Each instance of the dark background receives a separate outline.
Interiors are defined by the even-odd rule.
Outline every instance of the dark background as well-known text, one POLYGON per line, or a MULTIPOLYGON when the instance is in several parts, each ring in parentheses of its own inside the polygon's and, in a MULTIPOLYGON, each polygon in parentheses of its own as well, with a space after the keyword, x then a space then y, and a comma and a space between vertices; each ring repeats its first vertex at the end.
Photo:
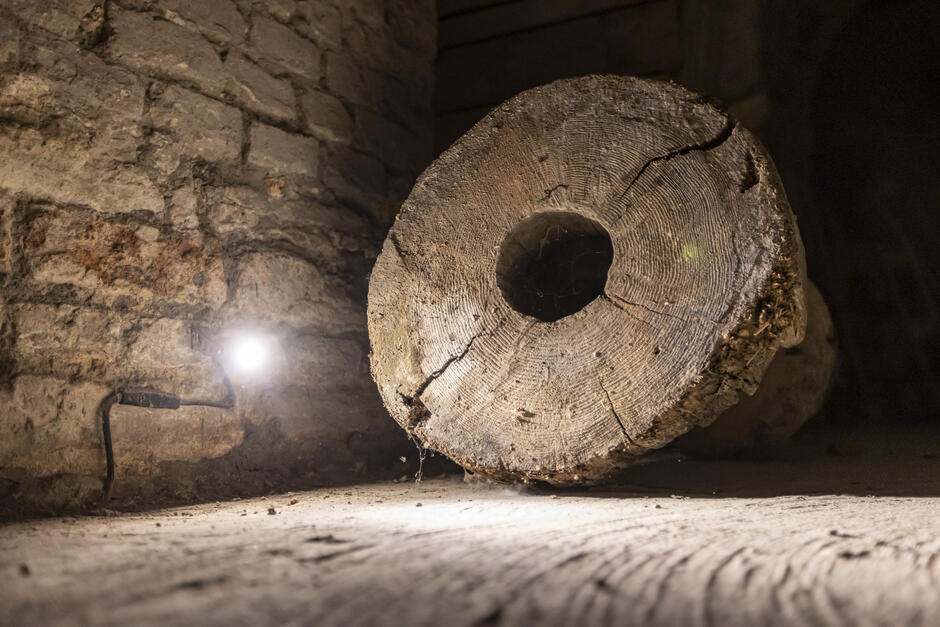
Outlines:
POLYGON ((439 48, 436 68, 435 135, 438 153, 496 104, 522 90, 559 78, 594 73, 630 74, 677 81, 722 100, 728 111, 762 139, 775 159, 799 222, 807 254, 808 272, 829 303, 840 340, 840 364, 832 394, 818 424, 940 425, 940 153, 940 4, 935 0, 484 0, 439 0, 439 48))

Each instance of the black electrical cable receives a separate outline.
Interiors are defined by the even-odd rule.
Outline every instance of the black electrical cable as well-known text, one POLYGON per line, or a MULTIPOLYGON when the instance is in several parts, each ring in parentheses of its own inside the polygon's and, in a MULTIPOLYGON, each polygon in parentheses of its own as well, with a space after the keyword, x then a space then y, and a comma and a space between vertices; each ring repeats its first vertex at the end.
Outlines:
POLYGON ((112 392, 102 400, 98 410, 101 419, 103 436, 106 456, 107 470, 103 493, 104 499, 107 500, 115 476, 114 469, 114 457, 110 425, 110 411, 112 406, 118 401, 120 392, 112 392))
POLYGON ((99 406, 99 414, 101 421, 106 457, 106 476, 103 492, 103 500, 107 502, 115 476, 115 465, 110 420, 110 411, 115 404, 158 409, 178 409, 182 406, 203 406, 226 409, 232 409, 235 404, 235 395, 228 378, 223 372, 222 376, 226 391, 225 395, 221 401, 191 399, 182 399, 177 396, 154 390, 146 389, 116 390, 103 399, 99 406))

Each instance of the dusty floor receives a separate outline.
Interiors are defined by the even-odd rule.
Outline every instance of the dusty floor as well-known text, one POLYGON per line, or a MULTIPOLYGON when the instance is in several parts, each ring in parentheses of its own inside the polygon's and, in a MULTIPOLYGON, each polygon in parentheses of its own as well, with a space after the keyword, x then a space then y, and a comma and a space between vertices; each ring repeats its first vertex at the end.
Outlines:
POLYGON ((922 447, 914 454, 865 460, 833 450, 823 459, 764 462, 691 462, 650 464, 635 470, 625 491, 550 492, 467 484, 455 478, 332 489, 150 512, 21 522, 0 527, 0 625, 521 625, 532 624, 755 625, 768 624, 937 625, 940 611, 940 460, 922 447))

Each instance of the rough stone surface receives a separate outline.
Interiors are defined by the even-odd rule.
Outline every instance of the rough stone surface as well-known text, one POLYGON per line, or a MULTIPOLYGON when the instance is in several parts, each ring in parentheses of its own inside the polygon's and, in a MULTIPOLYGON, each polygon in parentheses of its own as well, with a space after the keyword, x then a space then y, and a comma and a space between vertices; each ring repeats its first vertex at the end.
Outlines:
POLYGON ((202 0, 198 2, 192 2, 188 0, 159 0, 156 4, 162 10, 162 14, 165 18, 178 24, 187 26, 201 33, 210 41, 222 44, 236 44, 243 41, 247 30, 247 25, 237 5, 230 0, 202 0))
POLYGON ((18 54, 19 35, 16 23, 9 20, 2 20, 0 23, 0 64, 7 64, 15 61, 18 54))
POLYGON ((335 149, 330 159, 325 177, 328 186, 341 201, 365 208, 372 215, 374 220, 381 222, 391 221, 397 212, 398 207, 376 201, 385 197, 387 185, 387 170, 379 159, 352 149, 340 146, 335 149))
POLYGON ((252 253, 239 259, 239 276, 233 287, 235 307, 240 316, 261 322, 272 321, 282 321, 296 328, 314 324, 331 333, 360 330, 365 323, 362 309, 345 301, 338 292, 343 287, 334 285, 321 269, 306 261, 285 253, 252 253))
POLYGON ((290 120, 295 116, 294 91, 289 81, 275 78, 240 53, 230 52, 225 61, 224 65, 229 81, 226 91, 247 109, 259 114, 281 120, 290 120))
POLYGON ((239 110, 198 94, 173 85, 154 98, 150 110, 153 129, 166 134, 172 141, 172 150, 178 153, 181 160, 196 157, 209 161, 235 161, 239 159, 242 145, 242 115, 239 110))
POLYGON ((127 474, 141 476, 159 473, 159 464, 169 462, 194 462, 223 456, 244 441, 245 428, 231 412, 211 407, 185 407, 178 410, 163 410, 118 406, 112 413, 112 428, 114 440, 121 446, 116 450, 116 469, 122 476, 127 474))
POLYGON ((156 228, 129 217, 125 223, 104 220, 99 213, 85 210, 58 209, 42 205, 34 205, 24 223, 23 261, 28 273, 23 282, 35 293, 44 293, 52 300, 67 287, 71 300, 148 311, 176 306, 194 313, 207 308, 217 308, 225 301, 226 291, 221 244, 218 240, 200 235, 198 240, 182 236, 146 241, 156 228))
POLYGON ((373 106, 381 97, 381 85, 369 80, 368 74, 372 71, 343 55, 331 53, 327 54, 326 84, 332 92, 353 103, 366 106, 373 106))
POLYGON ((249 164, 272 174, 290 173, 311 176, 317 172, 319 145, 315 139, 291 134, 271 126, 260 124, 252 127, 250 139, 250 151, 248 155, 249 164))
POLYGON ((12 0, 6 3, 7 8, 23 20, 65 38, 80 41, 100 27, 103 16, 102 3, 97 0, 51 0, 47 2, 33 2, 29 0, 12 0))
POLYGON ((666 462, 634 468, 619 491, 565 492, 470 485, 455 478, 331 488, 146 512, 21 522, 0 527, 0 600, 6 621, 14 625, 184 626, 383 625, 478 627, 485 625, 528 626, 768 627, 870 625, 929 627, 940 612, 940 517, 940 481, 934 460, 940 450, 935 430, 912 446, 910 433, 864 434, 893 444, 897 457, 865 455, 814 456, 791 462, 666 462))
POLYGON ((293 2, 147 0, 11 1, 0 4, 0 501, 20 510, 94 505, 101 497, 105 463, 98 404, 114 389, 152 388, 205 404, 226 404, 234 394, 235 408, 188 406, 176 411, 115 406, 112 413, 118 476, 111 493, 114 503, 200 499, 341 481, 400 470, 398 458, 412 447, 385 413, 369 376, 365 316, 366 279, 384 230, 411 184, 386 187, 386 177, 411 182, 429 157, 431 46, 415 47, 392 32, 394 22, 424 23, 434 38, 434 6, 430 0, 404 3, 388 0, 293 2), (245 376, 230 357, 232 342, 246 332, 265 338, 271 355, 266 372, 245 376), (352 148, 359 115, 372 127, 393 122, 411 131, 352 148), (327 53, 363 81, 353 96, 328 84, 324 60, 327 53), (426 97, 382 94, 390 74, 426 97), (372 47, 359 45, 360 22, 367 17, 372 47), (377 57, 391 55, 399 61, 393 68, 377 57))
POLYGON ((222 62, 212 44, 198 33, 153 15, 115 9, 110 17, 113 34, 107 49, 110 55, 119 63, 141 74, 194 83, 214 95, 222 92, 224 85, 224 75, 222 62))
POLYGON ((252 23, 251 37, 254 50, 261 59, 278 64, 299 75, 315 81, 319 79, 320 73, 320 50, 313 43, 308 41, 289 28, 271 19, 262 17, 255 17, 252 23))
POLYGON ((11 259, 13 252, 13 248, 11 228, 11 223, 15 210, 14 198, 0 192, 0 276, 9 274, 12 268, 11 259))
MULTIPOLYGON (((352 138, 353 119, 339 98, 319 91, 310 91, 302 97, 300 103, 308 128, 310 132, 336 142, 347 142, 352 138)), ((359 116, 368 114, 364 110, 359 116)))

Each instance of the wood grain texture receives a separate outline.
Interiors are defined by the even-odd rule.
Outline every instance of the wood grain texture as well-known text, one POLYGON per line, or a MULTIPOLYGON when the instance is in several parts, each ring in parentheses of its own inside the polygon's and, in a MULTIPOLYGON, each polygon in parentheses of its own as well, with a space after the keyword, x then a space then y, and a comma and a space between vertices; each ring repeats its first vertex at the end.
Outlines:
POLYGON ((541 479, 562 485, 596 480, 651 449, 660 448, 695 425, 706 425, 737 400, 739 391, 752 392, 777 349, 800 342, 805 324, 802 247, 793 217, 770 159, 752 136, 699 95, 672 84, 625 77, 595 76, 560 81, 521 94, 495 109, 429 167, 415 185, 387 239, 371 276, 368 313, 373 372, 385 403, 394 418, 416 438, 473 471, 501 478, 541 479), (506 297, 501 271, 505 251, 529 246, 517 229, 533 220, 575 214, 609 234, 614 253, 602 293, 577 312, 551 321, 525 314, 506 297))
POLYGON ((703 428, 695 428, 672 443, 683 451, 709 455, 727 455, 748 448, 774 444, 792 436, 805 423, 820 412, 833 379, 837 360, 836 335, 827 305, 819 291, 811 281, 804 284, 807 308, 807 322, 804 340, 799 344, 778 352, 765 372, 759 387, 753 395, 743 395, 737 404, 725 411, 711 424, 703 428))
POLYGON ((645 469, 633 479, 665 488, 633 486, 631 492, 526 493, 443 480, 334 489, 142 514, 18 523, 0 528, 0 623, 7 625, 316 625, 320 626, 427 625, 584 626, 935 625, 940 609, 940 506, 936 460, 918 470, 891 463, 755 464, 677 464, 671 479, 645 469), (866 488, 885 494, 906 493, 886 484, 899 475, 907 478, 907 492, 933 497, 800 495, 799 491, 845 491, 850 477, 877 482, 866 488), (772 498, 742 498, 749 488, 772 498), (701 491, 682 492, 694 482, 701 491))

